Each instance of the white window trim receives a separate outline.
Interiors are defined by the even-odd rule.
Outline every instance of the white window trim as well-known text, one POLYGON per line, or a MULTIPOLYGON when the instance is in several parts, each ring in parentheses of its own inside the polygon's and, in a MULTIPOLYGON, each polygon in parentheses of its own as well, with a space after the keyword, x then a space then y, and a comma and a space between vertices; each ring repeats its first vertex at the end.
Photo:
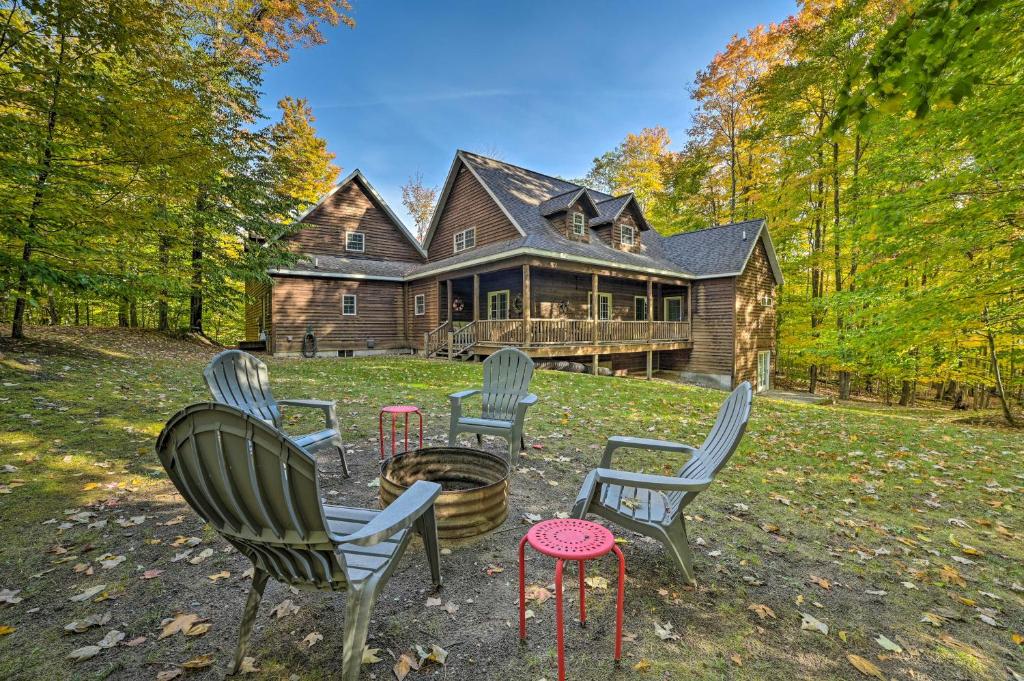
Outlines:
POLYGON ((345 250, 353 252, 364 253, 365 251, 365 242, 366 240, 364 232, 354 231, 346 231, 346 237, 345 250), (360 236, 360 248, 354 248, 350 247, 349 237, 355 235, 360 236))
POLYGON ((664 318, 665 321, 684 321, 685 311, 683 305, 683 296, 671 296, 663 298, 664 318), (669 319, 669 305, 670 301, 679 301, 680 319, 674 320, 669 319))
POLYGON ((426 307, 425 294, 418 294, 414 296, 414 312, 415 316, 421 316, 425 315, 426 307))
POLYGON ((604 293, 598 292, 598 298, 597 309, 599 321, 607 321, 611 320, 613 313, 613 302, 611 293, 604 293), (601 316, 601 302, 607 300, 607 316, 601 316))
POLYGON ((511 301, 510 290, 501 290, 488 292, 487 297, 487 320, 505 320, 509 319, 511 301), (497 317, 493 316, 493 311, 492 300, 502 295, 505 295, 505 317, 497 317))
POLYGON ((476 244, 475 233, 475 227, 470 227, 453 234, 453 252, 458 253, 475 248, 476 244), (466 247, 466 236, 472 233, 472 245, 466 247), (459 246, 459 237, 462 236, 462 247, 459 246))
POLYGON ((357 316, 358 312, 357 305, 357 294, 342 294, 342 303, 341 307, 343 316, 357 316), (352 302, 352 312, 345 312, 346 304, 346 299, 348 299, 351 298, 352 302))
POLYGON ((586 232, 586 226, 585 217, 583 213, 577 211, 572 213, 572 231, 575 236, 584 236, 586 232), (579 219, 577 223, 577 218, 579 219))
POLYGON ((649 312, 647 304, 647 296, 634 296, 634 321, 647 321, 649 316, 649 312), (645 312, 645 316, 642 320, 637 316, 640 309, 639 303, 642 303, 645 312))
POLYGON ((634 246, 636 242, 636 227, 624 223, 620 225, 620 242, 625 246, 634 246), (628 231, 629 237, 628 242, 625 237, 628 231))

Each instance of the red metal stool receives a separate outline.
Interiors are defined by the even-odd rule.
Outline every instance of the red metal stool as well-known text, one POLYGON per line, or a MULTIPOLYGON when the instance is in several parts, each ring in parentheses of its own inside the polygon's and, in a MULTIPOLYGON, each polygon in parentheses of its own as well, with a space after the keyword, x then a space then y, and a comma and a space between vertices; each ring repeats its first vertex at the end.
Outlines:
POLYGON ((589 521, 577 519, 554 519, 540 522, 534 525, 519 544, 519 630, 521 642, 526 639, 525 594, 525 546, 528 542, 538 552, 556 558, 555 569, 556 622, 557 632, 558 674, 559 681, 565 680, 562 588, 563 578, 563 560, 578 561, 580 602, 580 625, 585 626, 586 620, 584 561, 601 557, 613 551, 619 560, 619 571, 616 613, 616 627, 615 662, 619 662, 621 657, 622 634, 624 603, 625 558, 615 542, 613 534, 605 527, 589 521))
POLYGON ((418 407, 409 405, 384 406, 380 411, 379 416, 380 456, 382 461, 385 457, 385 448, 383 418, 386 413, 391 415, 391 456, 396 455, 396 422, 399 415, 404 414, 404 451, 408 451, 409 439, 409 414, 413 413, 417 414, 419 421, 419 448, 423 448, 423 415, 418 407))

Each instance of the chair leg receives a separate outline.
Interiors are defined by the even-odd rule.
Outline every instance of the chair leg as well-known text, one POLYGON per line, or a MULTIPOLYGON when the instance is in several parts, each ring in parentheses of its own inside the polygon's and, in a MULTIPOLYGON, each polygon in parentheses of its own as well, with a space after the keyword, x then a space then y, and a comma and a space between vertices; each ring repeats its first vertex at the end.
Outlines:
POLYGON ((440 552, 436 524, 436 518, 433 508, 422 514, 417 521, 417 529, 423 541, 430 570, 434 588, 439 589, 442 585, 442 578, 440 570, 440 552))
POLYGON ((344 624, 344 633, 342 669, 342 681, 358 681, 363 653, 367 640, 370 617, 374 604, 376 593, 376 584, 364 584, 357 588, 350 587, 347 595, 348 599, 344 624))
POLYGON ((695 575, 692 565, 692 554, 689 547, 685 527, 685 521, 681 515, 667 527, 662 528, 663 540, 670 555, 682 573, 684 578, 689 585, 696 585, 695 575))
POLYGON ((238 642, 235 655, 228 670, 228 675, 235 675, 239 670, 246 651, 248 641, 251 635, 259 604, 268 580, 268 573, 255 567, 251 586, 243 613, 238 642))
POLYGON ((483 441, 482 440, 482 434, 477 433, 476 435, 476 439, 478 447, 478 448, 482 448, 483 441))

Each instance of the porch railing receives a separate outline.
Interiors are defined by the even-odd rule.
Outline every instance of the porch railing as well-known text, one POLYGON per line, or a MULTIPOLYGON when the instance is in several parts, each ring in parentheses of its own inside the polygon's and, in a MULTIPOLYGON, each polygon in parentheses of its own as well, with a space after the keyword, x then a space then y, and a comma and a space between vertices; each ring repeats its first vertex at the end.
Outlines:
POLYGON ((593 320, 563 319, 536 319, 531 321, 531 344, 574 344, 591 343, 593 339, 593 320))
POLYGON ((524 320, 518 319, 511 319, 507 320, 481 320, 476 322, 476 342, 506 345, 523 345, 525 341, 525 335, 524 320))
POLYGON ((690 321, 655 321, 652 336, 652 340, 689 340, 690 336, 690 321))
POLYGON ((607 320, 598 322, 599 326, 599 342, 640 342, 648 340, 648 334, 650 323, 646 321, 607 320))
MULTIPOLYGON (((530 323, 530 345, 577 345, 594 343, 594 325, 597 324, 597 343, 641 343, 651 341, 673 341, 690 340, 690 323, 685 321, 650 321, 602 320, 597 322, 589 319, 532 319, 530 323)), ((525 320, 514 319, 510 320, 482 320, 475 322, 475 342, 494 345, 522 345, 526 343, 525 320)))
POLYGON ((434 355, 448 343, 448 334, 451 329, 451 322, 445 321, 436 328, 424 334, 424 352, 425 356, 430 357, 434 355))

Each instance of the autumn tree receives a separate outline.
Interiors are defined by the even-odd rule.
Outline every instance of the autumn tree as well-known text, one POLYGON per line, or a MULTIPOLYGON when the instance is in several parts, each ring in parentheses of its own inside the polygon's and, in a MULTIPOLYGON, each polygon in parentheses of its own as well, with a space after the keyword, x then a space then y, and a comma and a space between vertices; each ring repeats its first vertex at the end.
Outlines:
POLYGON ((423 242, 429 225, 431 221, 436 203, 438 191, 437 187, 426 186, 423 181, 422 174, 418 172, 401 187, 403 205, 413 220, 417 241, 423 242))

